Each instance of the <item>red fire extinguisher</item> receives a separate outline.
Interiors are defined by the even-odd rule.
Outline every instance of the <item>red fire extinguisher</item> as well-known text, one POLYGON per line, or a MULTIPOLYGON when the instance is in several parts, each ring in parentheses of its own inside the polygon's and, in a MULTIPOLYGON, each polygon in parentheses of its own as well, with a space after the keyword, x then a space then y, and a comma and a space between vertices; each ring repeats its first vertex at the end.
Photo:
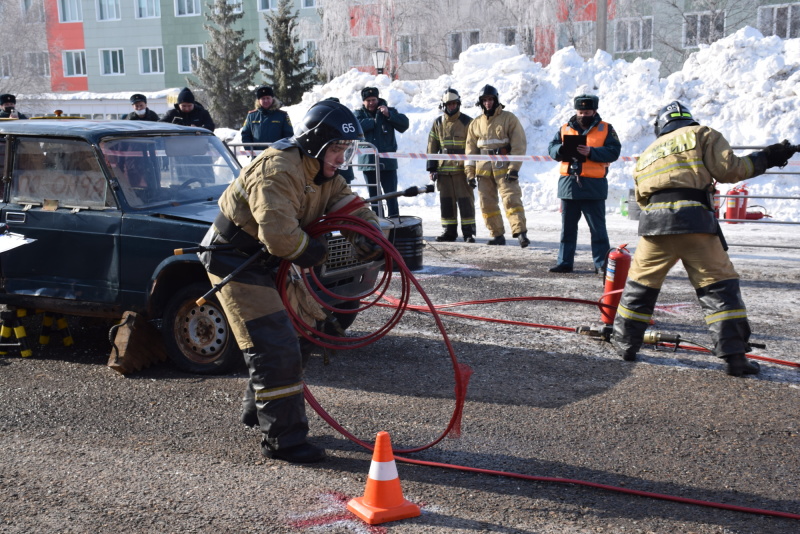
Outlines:
POLYGON ((607 259, 606 276, 604 289, 604 293, 600 302, 611 307, 601 306, 601 321, 607 325, 612 325, 616 314, 616 308, 620 301, 622 294, 621 290, 624 289, 631 263, 631 256, 629 252, 626 248, 627 244, 623 244, 616 248, 609 251, 607 259), (619 292, 614 293, 612 292, 619 290, 619 292))
MULTIPOLYGON (((729 220, 732 219, 738 219, 738 198, 739 192, 738 188, 734 187, 729 190, 727 194, 729 195, 726 200, 726 208, 725 219, 729 220)), ((728 223, 731 224, 737 224, 735 223, 728 223)))

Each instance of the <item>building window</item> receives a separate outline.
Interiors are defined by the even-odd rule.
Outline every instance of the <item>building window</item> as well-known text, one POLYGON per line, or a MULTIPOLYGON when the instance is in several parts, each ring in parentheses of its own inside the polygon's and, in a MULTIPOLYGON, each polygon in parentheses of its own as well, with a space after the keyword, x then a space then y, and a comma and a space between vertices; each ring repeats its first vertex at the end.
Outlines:
POLYGON ((67 51, 63 52, 63 59, 64 75, 65 77, 86 76, 86 68, 85 53, 84 49, 79 51, 67 51))
POLYGON ((58 0, 59 18, 59 22, 65 23, 74 22, 81 22, 82 20, 81 0, 58 0))
POLYGON ((307 40, 303 42, 305 50, 305 57, 306 67, 313 68, 317 66, 317 41, 313 40, 307 40))
POLYGON ((243 9, 242 4, 242 0, 226 0, 227 4, 233 6, 233 12, 236 13, 242 13, 243 9))
POLYGON ((31 73, 37 76, 50 77, 50 73, 49 54, 46 52, 29 52, 27 55, 27 67, 31 73))
POLYGON ((421 51, 419 35, 401 35, 398 39, 398 55, 401 64, 408 63, 421 62, 420 50, 421 51))
POLYGON ((115 49, 113 50, 100 50, 101 64, 101 75, 125 75, 123 51, 122 49, 115 49))
POLYGON ((723 37, 725 28, 725 14, 721 11, 716 12, 692 13, 684 14, 684 35, 683 48, 689 48, 696 47, 700 44, 709 44, 723 37))
POLYGON ((653 21, 652 17, 646 17, 635 19, 617 19, 615 33, 615 51, 619 53, 626 52, 651 51, 652 47, 653 21))
POLYGON ((175 9, 176 16, 196 16, 201 14, 200 0, 176 0, 175 9))
POLYGON ((165 72, 164 67, 163 48, 142 48, 139 53, 140 63, 140 74, 162 74, 165 72))
POLYGON ((316 7, 316 0, 302 0, 301 5, 302 8, 312 8, 316 7))
POLYGON ((457 61, 462 51, 465 50, 471 46, 480 42, 480 32, 476 30, 472 31, 467 31, 448 34, 448 59, 452 61, 457 61))
POLYGON ((278 0, 258 0, 258 10, 261 11, 272 10, 277 9, 278 0))
POLYGON ((120 4, 119 0, 97 0, 97 21, 120 20, 120 4))
POLYGON ((193 46, 178 46, 179 72, 182 73, 191 73, 196 71, 199 66, 199 59, 204 58, 203 45, 197 45, 193 46))
POLYGON ((140 19, 149 18, 160 18, 160 0, 136 0, 136 18, 140 19))
POLYGON ((768 6, 758 8, 758 25, 759 29, 764 36, 775 35, 784 39, 795 38, 800 37, 800 4, 792 4, 790 5, 768 6))
POLYGON ((6 79, 11 77, 12 73, 11 67, 12 61, 12 56, 9 54, 0 56, 0 78, 6 79))
POLYGON ((515 28, 501 28, 501 42, 507 46, 516 45, 520 51, 522 53, 529 56, 535 56, 535 47, 534 32, 533 28, 527 27, 522 27, 521 29, 515 28))

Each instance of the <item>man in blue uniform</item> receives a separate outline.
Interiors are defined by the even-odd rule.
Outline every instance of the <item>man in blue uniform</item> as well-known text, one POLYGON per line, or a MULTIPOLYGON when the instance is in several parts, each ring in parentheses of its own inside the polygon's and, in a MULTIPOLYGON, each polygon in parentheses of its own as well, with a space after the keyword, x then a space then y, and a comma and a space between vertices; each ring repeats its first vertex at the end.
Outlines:
MULTIPOLYGON (((294 132, 289 116, 285 111, 279 110, 282 104, 280 100, 276 99, 272 87, 263 85, 256 88, 255 93, 258 103, 258 108, 248 113, 241 130, 242 143, 272 143, 280 139, 291 137, 294 132)), ((255 147, 244 146, 246 150, 264 150, 265 146, 255 147)))

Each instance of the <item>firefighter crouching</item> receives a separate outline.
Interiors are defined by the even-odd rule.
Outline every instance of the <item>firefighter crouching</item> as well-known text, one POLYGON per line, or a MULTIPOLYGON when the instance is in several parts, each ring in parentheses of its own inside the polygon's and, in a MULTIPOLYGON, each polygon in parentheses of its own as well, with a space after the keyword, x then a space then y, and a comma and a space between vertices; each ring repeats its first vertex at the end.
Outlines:
MULTIPOLYGON (((262 432, 262 453, 273 458, 298 463, 316 462, 325 458, 325 450, 307 442, 308 425, 303 394, 303 357, 296 333, 276 287, 274 268, 283 258, 303 268, 322 264, 327 258, 327 244, 324 238, 313 239, 302 229, 322 216, 346 204, 355 197, 337 169, 352 157, 358 140, 363 140, 363 133, 352 112, 340 103, 324 100, 311 107, 291 138, 279 140, 241 171, 240 175, 225 191, 219 200, 220 214, 203 240, 203 245, 233 244, 237 248, 202 252, 200 256, 212 283, 217 284, 264 245, 269 253, 263 261, 253 263, 220 289, 218 296, 249 369, 249 382, 245 393, 242 420, 245 424, 259 425, 262 432)), ((360 260, 373 260, 382 253, 381 247, 359 233, 349 237, 360 260)), ((377 216, 365 205, 350 213, 378 225, 377 216)))
POLYGON ((673 101, 658 112, 655 124, 656 140, 639 156, 634 173, 637 201, 642 210, 639 222, 639 241, 614 323, 612 342, 620 356, 627 361, 634 361, 652 316, 659 292, 670 269, 681 260, 694 287, 714 343, 714 354, 727 361, 727 374, 737 376, 759 373, 759 366, 745 357, 751 332, 739 284, 739 278, 728 256, 718 222, 714 214, 712 181, 734 183, 763 174, 767 168, 784 165, 794 152, 787 141, 738 158, 722 134, 695 121, 690 112, 681 102, 673 101))

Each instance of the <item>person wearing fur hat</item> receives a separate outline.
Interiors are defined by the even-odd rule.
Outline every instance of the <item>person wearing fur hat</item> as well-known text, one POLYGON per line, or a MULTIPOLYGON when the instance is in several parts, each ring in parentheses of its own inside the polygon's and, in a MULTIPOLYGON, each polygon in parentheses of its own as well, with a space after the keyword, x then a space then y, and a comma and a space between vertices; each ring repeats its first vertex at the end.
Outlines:
POLYGON ((0 112, 0 118, 7 118, 26 119, 29 118, 25 115, 16 111, 16 99, 15 95, 9 94, 2 94, 0 97, 0 108, 3 108, 0 112))
MULTIPOLYGON (((255 94, 257 101, 257 108, 247 114, 241 130, 241 138, 243 143, 253 142, 258 143, 272 143, 280 139, 291 137, 294 132, 288 113, 280 109, 282 102, 275 97, 273 88, 267 85, 256 87, 255 94)), ((245 146, 245 150, 264 150, 264 146, 257 147, 245 146)))
POLYGON ((603 121, 597 112, 599 99, 596 95, 580 94, 573 101, 575 113, 559 130, 549 145, 549 155, 555 160, 561 162, 558 195, 561 200, 562 229, 557 264, 548 271, 556 273, 572 273, 577 244, 578 222, 583 214, 589 227, 594 270, 597 274, 605 269, 606 257, 610 247, 605 218, 605 202, 608 191, 607 175, 610 164, 618 159, 621 151, 621 145, 613 126, 603 121), (565 141, 566 136, 580 136, 580 142, 572 149, 565 141))
MULTIPOLYGON (((365 136, 365 141, 369 142, 376 146, 380 153, 395 152, 397 148, 395 131, 402 133, 409 128, 409 120, 407 116, 398 112, 395 108, 389 107, 384 99, 380 98, 378 89, 374 87, 366 87, 361 90, 363 106, 354 113, 359 121, 365 136)), ((380 158, 380 183, 383 193, 392 193, 397 191, 397 160, 390 158, 380 158)), ((375 184, 369 187, 369 193, 370 197, 378 195, 377 188, 376 171, 366 169, 363 173, 368 184, 375 184)), ((386 199, 389 217, 394 217, 399 215, 398 203, 396 198, 386 199)), ((359 156, 359 165, 368 164, 374 165, 376 157, 372 154, 364 154, 359 156)))
POLYGON ((159 121, 162 122, 205 128, 212 131, 215 129, 215 125, 209 113, 200 103, 195 101, 195 97, 189 88, 185 88, 180 91, 177 101, 173 109, 169 110, 159 121))
POLYGON ((126 120, 140 120, 156 122, 159 121, 159 117, 157 113, 147 107, 147 98, 142 94, 137 93, 130 96, 130 101, 133 108, 133 111, 126 116, 126 120))

